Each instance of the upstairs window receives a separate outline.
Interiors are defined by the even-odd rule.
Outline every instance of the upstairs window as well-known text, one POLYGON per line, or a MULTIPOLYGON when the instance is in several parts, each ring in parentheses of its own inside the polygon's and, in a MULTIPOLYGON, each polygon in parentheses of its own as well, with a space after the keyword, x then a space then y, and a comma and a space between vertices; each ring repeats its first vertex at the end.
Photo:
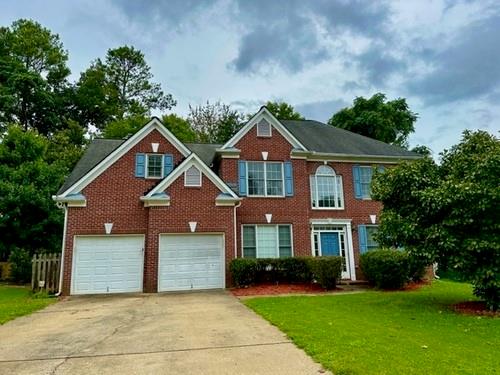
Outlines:
POLYGON ((257 136, 260 137, 271 137, 271 128, 272 128, 270 123, 264 119, 262 119, 257 125, 257 136))
MULTIPOLYGON (((375 167, 373 166, 364 166, 354 165, 353 168, 354 190, 356 199, 364 199, 368 200, 371 199, 371 187, 372 179, 375 167)), ((385 168, 380 164, 377 168, 378 172, 383 172, 385 168)))
POLYGON ((185 186, 188 187, 200 187, 202 183, 201 180, 201 174, 200 170, 193 165, 185 171, 185 186))
POLYGON ((278 196, 284 196, 284 186, 283 163, 279 162, 247 162, 247 167, 248 175, 247 180, 248 192, 248 196, 263 196, 267 197, 278 196))
POLYGON ((343 189, 341 176, 337 176, 332 168, 326 165, 318 166, 315 175, 310 176, 311 194, 312 205, 313 209, 344 209, 343 189))
POLYGON ((162 175, 163 169, 163 155, 159 154, 148 154, 146 160, 147 160, 146 171, 146 178, 161 178, 164 176, 162 175))

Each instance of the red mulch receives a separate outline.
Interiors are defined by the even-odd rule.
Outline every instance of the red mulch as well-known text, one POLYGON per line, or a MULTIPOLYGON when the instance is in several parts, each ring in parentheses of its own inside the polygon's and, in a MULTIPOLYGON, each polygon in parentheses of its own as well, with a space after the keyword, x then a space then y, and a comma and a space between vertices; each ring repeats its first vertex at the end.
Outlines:
POLYGON ((485 302, 481 301, 466 301, 468 302, 463 302, 453 305, 454 310, 460 313, 465 314, 472 315, 493 316, 500 317, 500 311, 496 311, 496 312, 489 310, 486 306, 485 302))
MULTIPOLYGON (((317 284, 261 284, 243 288, 237 288, 231 289, 232 294, 238 297, 241 296, 268 295, 279 295, 283 294, 304 293, 322 293, 326 292, 326 291, 317 284)), ((337 287, 335 290, 331 290, 327 292, 337 291, 342 291, 342 289, 337 287)))

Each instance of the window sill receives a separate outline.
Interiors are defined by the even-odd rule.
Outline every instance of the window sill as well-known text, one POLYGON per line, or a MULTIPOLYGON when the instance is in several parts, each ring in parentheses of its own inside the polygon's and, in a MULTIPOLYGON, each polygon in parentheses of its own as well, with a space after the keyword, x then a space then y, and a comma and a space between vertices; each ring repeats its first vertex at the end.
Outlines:
POLYGON ((323 211, 321 210, 334 211, 341 211, 346 209, 344 207, 338 208, 330 207, 332 208, 324 207, 320 207, 322 208, 316 207, 312 207, 312 210, 323 211))
POLYGON ((249 198, 276 198, 283 199, 288 197, 286 196, 271 196, 255 195, 248 195, 244 197, 249 198))

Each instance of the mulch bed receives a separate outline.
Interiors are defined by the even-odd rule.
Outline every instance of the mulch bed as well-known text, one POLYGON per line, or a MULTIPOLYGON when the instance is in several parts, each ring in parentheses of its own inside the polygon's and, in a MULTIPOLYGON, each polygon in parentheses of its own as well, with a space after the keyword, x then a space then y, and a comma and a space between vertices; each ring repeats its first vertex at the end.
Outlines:
POLYGON ((454 310, 460 313, 469 315, 488 316, 500 317, 500 311, 496 311, 496 312, 489 310, 486 306, 485 302, 481 301, 467 301, 456 304, 452 306, 454 310))
POLYGON ((344 290, 338 287, 334 290, 325 291, 322 287, 317 284, 260 284, 258 285, 251 286, 244 288, 237 288, 231 289, 231 293, 237 297, 244 296, 273 295, 292 294, 297 293, 302 294, 306 294, 310 293, 314 294, 330 292, 336 292, 344 290))

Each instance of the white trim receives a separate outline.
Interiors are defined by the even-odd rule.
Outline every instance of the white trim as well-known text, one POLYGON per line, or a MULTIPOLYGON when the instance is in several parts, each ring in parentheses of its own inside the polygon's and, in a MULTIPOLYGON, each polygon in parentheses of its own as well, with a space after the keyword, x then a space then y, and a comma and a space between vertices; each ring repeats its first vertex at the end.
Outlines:
POLYGON ((158 118, 154 117, 141 129, 131 137, 123 143, 115 150, 93 168, 86 174, 62 193, 58 197, 65 197, 70 194, 81 191, 120 158, 133 148, 140 141, 154 130, 158 131, 175 147, 176 147, 183 156, 187 156, 192 152, 173 135, 161 122, 158 118))
POLYGON ((372 155, 360 155, 337 153, 323 153, 312 151, 292 150, 291 155, 291 159, 306 159, 312 162, 346 162, 369 163, 398 164, 404 161, 418 160, 422 156, 406 156, 372 155))
POLYGON ((307 148, 294 136, 282 125, 266 107, 262 107, 239 131, 228 141, 221 147, 221 150, 227 149, 234 148, 238 142, 247 132, 251 130, 253 126, 257 124, 261 119, 265 119, 270 123, 271 127, 275 129, 293 146, 304 151, 307 151, 307 148))
MULTIPOLYGON (((104 234, 96 234, 74 235, 73 238, 72 266, 71 269, 71 278, 70 295, 74 295, 74 284, 75 280, 74 273, 76 266, 75 262, 76 250, 76 242, 77 237, 100 237, 104 238, 119 237, 142 237, 142 262, 141 266, 142 272, 142 276, 140 279, 140 283, 139 292, 142 292, 144 289, 144 270, 145 248, 145 234, 111 234, 110 235, 104 234)), ((116 292, 119 293, 135 293, 133 292, 116 292)), ((77 294, 75 295, 84 295, 82 294, 77 294)), ((108 294, 106 293, 100 293, 103 294, 108 294)))
POLYGON ((183 172, 193 165, 194 165, 220 190, 225 193, 228 193, 235 200, 240 200, 240 198, 206 165, 195 153, 191 153, 179 166, 174 169, 174 171, 167 176, 153 189, 143 198, 154 198, 153 195, 162 192, 176 180, 183 172))
MULTIPOLYGON (((222 280, 223 278, 222 288, 225 289, 226 287, 226 250, 225 232, 197 232, 193 233, 187 232, 178 232, 174 233, 158 233, 158 245, 157 252, 158 256, 157 273, 157 293, 161 293, 160 288, 160 263, 161 259, 160 254, 160 246, 161 236, 188 236, 211 235, 218 235, 222 236, 222 280)), ((192 290, 206 290, 215 289, 217 288, 200 288, 192 290)), ((171 292, 169 291, 163 291, 166 292, 171 292)))

